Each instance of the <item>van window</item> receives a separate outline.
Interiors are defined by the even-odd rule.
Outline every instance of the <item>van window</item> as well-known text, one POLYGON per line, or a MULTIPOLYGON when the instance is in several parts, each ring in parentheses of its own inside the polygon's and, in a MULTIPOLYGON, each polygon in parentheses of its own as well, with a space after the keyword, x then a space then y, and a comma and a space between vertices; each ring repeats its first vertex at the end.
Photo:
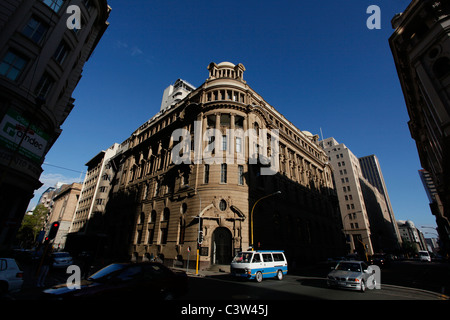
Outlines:
POLYGON ((254 263, 261 262, 261 258, 259 253, 255 253, 253 259, 252 263, 253 262, 254 263))
POLYGON ((275 262, 279 262, 280 261, 284 262, 284 258, 283 254, 279 253, 273 253, 272 256, 273 254, 273 258, 275 262))
POLYGON ((273 262, 272 255, 269 253, 263 253, 262 256, 263 254, 263 258, 264 262, 273 262))

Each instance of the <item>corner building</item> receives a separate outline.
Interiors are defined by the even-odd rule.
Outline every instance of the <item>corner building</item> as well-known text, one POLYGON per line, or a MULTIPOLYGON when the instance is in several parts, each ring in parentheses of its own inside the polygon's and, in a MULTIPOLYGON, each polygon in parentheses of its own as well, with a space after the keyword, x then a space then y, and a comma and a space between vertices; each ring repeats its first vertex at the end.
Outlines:
POLYGON ((75 99, 71 96, 81 78, 84 65, 91 55, 109 25, 107 21, 111 9, 105 0, 8 0, 0 2, 0 250, 10 248, 35 190, 41 187, 40 177, 45 156, 62 132, 61 126, 74 107, 75 99), (81 29, 68 29, 67 21, 71 15, 66 12, 70 5, 75 5, 80 9, 81 29))
MULTIPOLYGON (((185 266, 189 255, 190 268, 195 268, 199 230, 203 241, 199 250, 200 269, 229 264, 234 254, 242 250, 247 250, 251 244, 251 214, 254 204, 263 197, 279 191, 282 193, 260 200, 253 210, 254 247, 262 249, 285 249, 291 267, 345 253, 345 243, 337 198, 333 185, 331 168, 326 154, 318 145, 318 136, 298 129, 248 85, 243 77, 245 69, 243 65, 224 62, 208 65, 209 77, 202 85, 189 93, 183 100, 161 111, 135 131, 122 145, 128 145, 124 152, 111 159, 113 168, 117 168, 113 181, 112 192, 107 205, 105 226, 109 226, 107 246, 116 257, 122 253, 136 261, 149 259, 158 255, 163 256, 165 264, 185 266), (253 148, 248 139, 226 134, 234 129, 253 130, 260 134, 279 129, 279 165, 274 175, 262 175, 261 170, 265 165, 263 161, 251 162, 253 148), (186 150, 194 160, 196 150, 211 151, 214 156, 223 156, 224 162, 209 164, 205 152, 199 161, 175 165, 172 150, 181 141, 174 141, 172 134, 177 129, 185 129, 191 136, 192 144, 186 150), (225 139, 204 138, 207 129, 216 129, 225 139), (237 153, 243 153, 243 161, 237 161, 237 153)), ((275 155, 272 143, 256 145, 259 150, 267 149, 267 155, 275 155)))

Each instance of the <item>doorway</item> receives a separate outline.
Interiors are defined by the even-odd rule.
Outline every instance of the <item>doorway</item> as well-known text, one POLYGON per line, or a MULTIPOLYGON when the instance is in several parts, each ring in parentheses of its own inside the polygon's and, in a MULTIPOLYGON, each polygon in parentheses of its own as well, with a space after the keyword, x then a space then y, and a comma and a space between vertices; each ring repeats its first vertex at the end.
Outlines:
POLYGON ((225 265, 230 264, 232 258, 232 234, 227 228, 223 227, 218 227, 214 232, 212 236, 212 264, 225 265))

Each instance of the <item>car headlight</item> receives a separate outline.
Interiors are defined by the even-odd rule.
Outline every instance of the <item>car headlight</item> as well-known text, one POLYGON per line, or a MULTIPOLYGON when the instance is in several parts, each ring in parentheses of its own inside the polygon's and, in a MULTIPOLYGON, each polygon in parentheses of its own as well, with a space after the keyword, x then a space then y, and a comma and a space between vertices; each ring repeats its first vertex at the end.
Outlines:
POLYGON ((360 279, 356 278, 349 278, 348 281, 356 282, 360 282, 360 279))

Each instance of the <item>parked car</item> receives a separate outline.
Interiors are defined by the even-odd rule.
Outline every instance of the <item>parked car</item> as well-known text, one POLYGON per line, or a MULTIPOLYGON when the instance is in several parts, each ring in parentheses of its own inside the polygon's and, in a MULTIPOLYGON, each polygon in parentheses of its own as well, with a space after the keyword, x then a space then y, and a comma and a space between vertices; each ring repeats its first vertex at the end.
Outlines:
POLYGON ((372 271, 366 263, 362 261, 342 261, 328 274, 327 281, 327 285, 330 287, 338 287, 355 290, 365 291, 367 287, 368 281, 372 281, 373 285, 375 285, 374 270, 372 271))
POLYGON ((150 262, 142 262, 140 263, 114 263, 100 270, 92 275, 86 280, 81 280, 79 288, 71 288, 66 284, 61 284, 43 291, 43 298, 50 299, 145 299, 153 299, 170 300, 179 296, 186 294, 188 289, 188 282, 186 273, 181 271, 173 271, 160 263, 150 262))
POLYGON ((53 268, 64 268, 69 266, 73 264, 73 259, 69 253, 67 252, 55 252, 51 254, 53 262, 52 265, 53 268))
POLYGON ((0 294, 4 294, 10 292, 14 292, 18 291, 22 288, 23 282, 23 273, 13 258, 0 258, 0 294))

